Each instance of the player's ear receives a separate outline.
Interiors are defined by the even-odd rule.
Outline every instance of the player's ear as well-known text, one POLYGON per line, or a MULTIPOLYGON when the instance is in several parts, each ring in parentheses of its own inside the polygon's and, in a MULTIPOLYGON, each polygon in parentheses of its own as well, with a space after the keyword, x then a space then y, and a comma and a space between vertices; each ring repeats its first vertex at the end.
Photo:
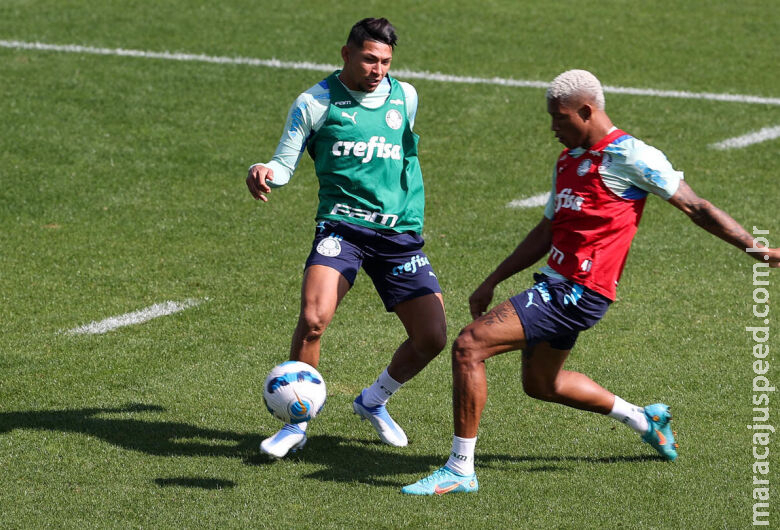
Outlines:
POLYGON ((588 103, 583 103, 581 107, 579 108, 577 112, 580 117, 584 122, 590 119, 593 113, 593 106, 588 103))
POLYGON ((345 64, 349 62, 350 51, 349 46, 345 45, 341 47, 341 55, 343 60, 345 64))

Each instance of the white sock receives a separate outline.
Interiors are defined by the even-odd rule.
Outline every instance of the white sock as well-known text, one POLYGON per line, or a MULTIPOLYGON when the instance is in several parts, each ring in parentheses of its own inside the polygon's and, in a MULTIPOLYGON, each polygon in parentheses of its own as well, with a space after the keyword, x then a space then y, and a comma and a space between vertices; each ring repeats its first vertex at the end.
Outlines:
POLYGON ((301 429, 305 432, 306 432, 308 424, 308 422, 299 422, 301 423, 293 424, 289 424, 291 425, 295 425, 301 429))
POLYGON ((457 436, 453 436, 452 448, 446 467, 458 474, 463 475, 470 475, 474 473, 474 451, 477 438, 462 438, 457 436))
POLYGON ((395 381, 388 373, 386 368, 379 376, 375 382, 369 387, 363 391, 363 404, 368 407, 372 407, 386 404, 390 397, 401 388, 402 383, 395 381))
POLYGON ((627 425, 640 434, 645 434, 649 427, 643 408, 629 403, 615 395, 615 401, 612 410, 608 415, 627 425))

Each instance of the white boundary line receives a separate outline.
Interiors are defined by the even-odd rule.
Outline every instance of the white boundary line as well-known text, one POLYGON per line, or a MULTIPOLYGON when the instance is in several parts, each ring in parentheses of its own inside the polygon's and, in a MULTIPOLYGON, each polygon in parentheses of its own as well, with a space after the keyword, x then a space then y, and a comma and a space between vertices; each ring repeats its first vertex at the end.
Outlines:
MULTIPOLYGON (((0 47, 18 49, 116 56, 123 56, 154 59, 268 67, 273 68, 330 72, 339 66, 309 62, 293 62, 274 59, 263 59, 240 57, 214 56, 199 54, 160 52, 115 48, 102 48, 78 45, 61 45, 11 40, 0 40, 0 47)), ((743 103, 775 105, 780 105, 780 98, 763 97, 750 95, 706 93, 672 90, 661 90, 629 87, 603 86, 605 92, 620 94, 743 103)), ((449 83, 482 84, 516 87, 547 88, 548 82, 495 77, 489 78, 462 76, 400 69, 393 72, 400 78, 419 79, 449 83)))
POLYGON ((743 148, 755 144, 775 139, 780 137, 780 126, 766 127, 756 131, 740 136, 721 141, 710 145, 711 149, 724 150, 738 148, 743 148))
POLYGON ((514 208, 529 208, 541 206, 545 206, 548 201, 550 196, 550 192, 545 192, 526 198, 513 200, 507 204, 507 207, 514 208))
POLYGON ((103 334, 118 328, 130 325, 139 324, 152 319, 176 313, 198 305, 204 300, 188 299, 181 302, 168 301, 163 303, 153 305, 144 309, 121 315, 112 317, 99 321, 94 321, 85 325, 65 331, 60 332, 71 335, 86 334, 103 334))

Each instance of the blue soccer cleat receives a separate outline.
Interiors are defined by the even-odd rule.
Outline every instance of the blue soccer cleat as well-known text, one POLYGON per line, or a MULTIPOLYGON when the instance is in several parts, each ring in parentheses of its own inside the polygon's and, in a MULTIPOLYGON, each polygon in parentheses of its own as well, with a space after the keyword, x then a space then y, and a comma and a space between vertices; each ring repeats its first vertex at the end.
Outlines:
POLYGON ((372 407, 368 407, 363 404, 363 392, 354 400, 353 405, 354 413, 360 416, 364 420, 369 420, 377 432, 381 440, 388 445, 399 447, 403 447, 408 445, 408 440, 406 434, 396 422, 391 418, 386 409, 385 405, 380 405, 372 407))
POLYGON ((262 441, 260 445, 261 452, 273 458, 282 458, 289 452, 294 452, 300 449, 306 444, 307 440, 306 431, 296 424, 286 424, 276 434, 262 441))
POLYGON ((649 405, 644 408, 645 415, 649 424, 648 431, 642 436, 642 440, 650 445, 657 450, 660 455, 667 460, 674 461, 677 457, 677 444, 675 440, 674 434, 669 424, 672 417, 668 406, 662 403, 649 405))
POLYGON ((467 476, 455 473, 445 466, 428 476, 413 484, 403 487, 401 491, 405 494, 416 495, 443 495, 449 493, 465 493, 478 491, 478 481, 475 473, 467 476))

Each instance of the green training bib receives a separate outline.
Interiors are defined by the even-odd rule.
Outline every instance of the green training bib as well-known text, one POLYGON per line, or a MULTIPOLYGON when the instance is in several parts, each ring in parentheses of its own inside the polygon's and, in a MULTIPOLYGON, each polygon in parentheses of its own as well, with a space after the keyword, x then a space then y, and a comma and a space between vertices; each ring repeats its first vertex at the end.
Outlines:
POLYGON ((391 229, 398 232, 412 231, 421 234, 424 214, 424 188, 418 158, 418 136, 411 129, 407 116, 404 91, 399 82, 388 76, 391 86, 390 94, 382 107, 370 109, 360 105, 350 94, 337 78, 339 70, 324 80, 329 85, 330 103, 327 116, 321 128, 309 139, 308 150, 313 159, 320 186, 317 219, 340 220, 368 227, 391 229))

